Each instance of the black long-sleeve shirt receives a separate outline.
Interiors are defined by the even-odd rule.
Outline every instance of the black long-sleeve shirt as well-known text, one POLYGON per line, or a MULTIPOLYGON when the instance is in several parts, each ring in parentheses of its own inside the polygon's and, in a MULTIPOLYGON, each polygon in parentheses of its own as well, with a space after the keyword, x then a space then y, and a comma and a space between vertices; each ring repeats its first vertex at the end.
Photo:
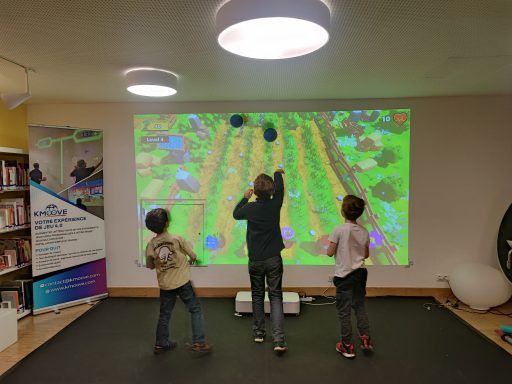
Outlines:
POLYGON ((34 169, 30 171, 29 176, 31 180, 39 184, 40 184, 43 178, 42 172, 38 169, 34 169))
POLYGON ((244 198, 238 203, 233 212, 233 217, 237 220, 248 220, 246 239, 250 259, 256 261, 264 260, 272 257, 279 256, 281 251, 284 247, 280 226, 280 210, 283 202, 284 194, 284 186, 282 174, 279 172, 274 172, 274 194, 272 198, 268 199, 257 198, 255 202, 248 203, 248 199, 244 198))

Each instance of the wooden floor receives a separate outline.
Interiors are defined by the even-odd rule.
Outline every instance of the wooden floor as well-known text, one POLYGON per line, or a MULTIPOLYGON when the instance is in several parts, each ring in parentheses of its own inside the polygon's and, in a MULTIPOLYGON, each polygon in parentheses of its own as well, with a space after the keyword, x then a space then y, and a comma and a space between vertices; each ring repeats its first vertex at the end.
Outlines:
MULTIPOLYGON (((457 309, 449 307, 451 311, 467 323, 476 330, 507 351, 508 353, 512 355, 512 345, 504 341, 495 331, 501 325, 507 325, 512 326, 512 318, 507 316, 490 313, 482 313, 471 309, 467 306, 459 303, 457 309)), ((493 313, 497 310, 503 313, 512 314, 512 299, 507 303, 497 308, 493 308, 493 313)))
POLYGON ((60 314, 56 314, 51 312, 35 316, 28 316, 18 321, 18 342, 0 352, 0 375, 6 372, 33 351, 39 347, 58 333, 68 325, 93 307, 88 304, 85 304, 67 308, 61 310, 60 314))
MULTIPOLYGON (((0 375, 6 372, 29 354, 54 336, 72 322, 92 308, 90 304, 85 304, 77 306, 63 309, 59 315, 52 312, 36 316, 29 316, 19 321, 18 342, 9 347, 0 353, 0 375)), ((456 309, 448 307, 454 313, 474 328, 504 349, 512 355, 512 345, 505 342, 494 332, 499 326, 505 324, 512 325, 512 318, 504 316, 487 313, 479 313, 471 311, 468 307, 462 304, 456 309)), ((505 313, 512 313, 512 300, 497 309, 505 313)), ((446 303, 447 296, 435 298, 441 303, 446 303)))

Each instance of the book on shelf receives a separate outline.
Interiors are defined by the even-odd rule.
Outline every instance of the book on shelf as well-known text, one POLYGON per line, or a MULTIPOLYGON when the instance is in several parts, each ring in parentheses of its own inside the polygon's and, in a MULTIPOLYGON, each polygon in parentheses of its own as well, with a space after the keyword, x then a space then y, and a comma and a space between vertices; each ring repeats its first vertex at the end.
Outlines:
POLYGON ((24 187, 29 186, 29 164, 27 163, 22 163, 18 162, 17 175, 18 175, 17 182, 18 187, 24 187))
POLYGON ((6 228, 10 227, 14 225, 14 213, 12 205, 8 205, 4 206, 0 206, 0 229, 6 228))
POLYGON ((29 219, 30 215, 29 208, 24 198, 21 197, 17 198, 0 199, 0 229, 5 228, 24 225, 29 223, 29 219))
POLYGON ((10 307, 17 310, 17 312, 19 312, 23 311, 23 304, 21 301, 22 297, 20 292, 12 287, 0 287, 0 295, 2 302, 6 301, 10 303, 10 307))
POLYGON ((8 169, 6 166, 6 160, 0 160, 0 169, 1 183, 0 188, 3 189, 7 189, 8 185, 9 173, 8 169))
POLYGON ((0 257, 2 260, 0 263, 6 265, 5 269, 6 268, 18 267, 31 262, 32 258, 31 246, 29 237, 16 237, 18 238, 0 239, 0 257))
POLYGON ((0 270, 16 267, 18 264, 17 252, 14 250, 4 250, 3 254, 1 255, 0 256, 0 270))
POLYGON ((0 282, 0 294, 2 298, 2 301, 8 301, 11 303, 11 307, 15 308, 19 311, 32 309, 33 305, 33 297, 32 288, 33 280, 30 278, 21 279, 11 280, 0 282))
POLYGON ((29 186, 29 164, 24 162, 20 162, 16 160, 0 160, 0 190, 11 190, 19 188, 29 186))
POLYGON ((27 310, 31 310, 33 307, 33 279, 28 276, 27 277, 14 280, 14 282, 19 283, 22 288, 23 297, 24 309, 27 310))

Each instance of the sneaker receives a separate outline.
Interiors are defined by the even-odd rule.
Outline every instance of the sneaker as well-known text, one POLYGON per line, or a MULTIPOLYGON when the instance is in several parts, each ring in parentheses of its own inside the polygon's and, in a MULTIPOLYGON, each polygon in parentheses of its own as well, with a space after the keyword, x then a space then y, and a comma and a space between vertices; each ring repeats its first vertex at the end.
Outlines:
POLYGON ((343 355, 345 357, 349 359, 351 359, 355 358, 354 348, 354 344, 346 344, 340 342, 336 344, 336 351, 343 355))
POLYGON ((264 336, 262 335, 258 335, 254 337, 254 342, 257 343, 263 343, 264 341, 264 336))
POLYGON ((257 343, 263 343, 265 339, 265 334, 261 333, 256 333, 254 337, 254 342, 257 343))
POLYGON ((171 341, 168 345, 164 346, 155 345, 154 348, 154 354, 160 354, 175 348, 177 347, 177 342, 171 341))
POLYGON ((364 352, 368 352, 373 351, 373 345, 372 345, 370 337, 367 335, 363 335, 361 336, 360 337, 361 344, 361 348, 364 352))
POLYGON ((279 353, 284 353, 287 349, 286 343, 283 341, 279 341, 281 342, 275 342, 274 345, 274 352, 279 353))
POLYGON ((206 343, 195 343, 191 344, 188 344, 187 347, 190 350, 194 352, 203 353, 207 353, 211 352, 211 346, 206 343))

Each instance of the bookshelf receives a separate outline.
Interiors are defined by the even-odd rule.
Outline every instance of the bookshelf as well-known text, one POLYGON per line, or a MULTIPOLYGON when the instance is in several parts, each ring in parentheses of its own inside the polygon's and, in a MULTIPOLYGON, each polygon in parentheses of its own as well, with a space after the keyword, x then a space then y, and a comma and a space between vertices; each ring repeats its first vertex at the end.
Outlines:
POLYGON ((22 269, 32 265, 32 263, 30 262, 28 262, 15 267, 6 268, 2 270, 0 270, 0 276, 8 274, 22 269))
POLYGON ((30 189, 30 187, 28 186, 24 186, 22 187, 15 187, 14 189, 8 190, 0 190, 0 197, 1 195, 2 194, 12 192, 29 191, 30 189))
POLYGON ((31 225, 29 224, 25 224, 21 225, 9 228, 4 228, 0 229, 0 234, 1 234, 20 231, 26 229, 30 229, 31 225))
POLYGON ((0 296, 0 301, 9 301, 17 306, 18 312, 17 316, 18 320, 31 314, 31 282, 32 278, 31 269, 30 220, 29 167, 29 159, 27 151, 15 148, 0 147, 0 296))

